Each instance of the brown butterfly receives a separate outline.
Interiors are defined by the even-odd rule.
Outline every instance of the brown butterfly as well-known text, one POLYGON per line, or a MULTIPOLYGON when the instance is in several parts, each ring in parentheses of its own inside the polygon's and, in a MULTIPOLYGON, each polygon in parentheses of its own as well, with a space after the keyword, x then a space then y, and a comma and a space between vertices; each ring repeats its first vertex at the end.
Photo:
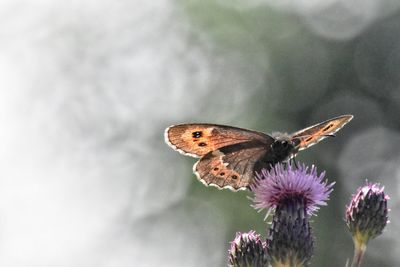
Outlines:
POLYGON ((185 155, 201 158, 193 167, 193 171, 201 182, 208 186, 214 186, 220 189, 228 188, 234 191, 248 188, 254 178, 255 172, 259 172, 263 168, 269 169, 275 164, 279 162, 284 162, 295 157, 298 151, 305 149, 319 142, 327 137, 332 136, 354 117, 351 115, 343 115, 317 124, 301 130, 289 135, 280 133, 269 135, 259 132, 228 126, 209 124, 184 124, 171 126, 165 130, 165 140, 167 144, 177 151, 185 155))

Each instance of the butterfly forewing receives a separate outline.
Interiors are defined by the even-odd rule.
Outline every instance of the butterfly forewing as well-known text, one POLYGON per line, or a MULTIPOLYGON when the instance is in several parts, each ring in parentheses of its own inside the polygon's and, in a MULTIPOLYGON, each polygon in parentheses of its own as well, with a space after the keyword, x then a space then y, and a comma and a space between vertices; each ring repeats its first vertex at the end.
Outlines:
POLYGON ((317 124, 306 128, 296 132, 291 135, 291 139, 300 139, 300 143, 299 150, 305 149, 319 142, 325 138, 334 134, 338 131, 354 117, 351 115, 342 115, 344 116, 337 117, 317 124))
POLYGON ((184 124, 180 125, 175 125, 166 129, 165 134, 165 140, 172 148, 183 154, 195 157, 200 157, 205 155, 220 148, 231 145, 245 142, 257 140, 262 143, 270 143, 273 138, 268 135, 262 133, 239 128, 227 126, 211 124, 184 124))

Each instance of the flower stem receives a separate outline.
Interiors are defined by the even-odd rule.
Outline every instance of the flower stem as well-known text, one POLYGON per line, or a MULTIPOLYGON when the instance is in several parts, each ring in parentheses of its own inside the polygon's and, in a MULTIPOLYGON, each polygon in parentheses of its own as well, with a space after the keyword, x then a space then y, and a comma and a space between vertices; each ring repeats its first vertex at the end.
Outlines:
POLYGON ((361 242, 358 240, 354 239, 354 244, 355 246, 354 251, 354 255, 351 267, 360 267, 361 265, 362 260, 366 250, 367 246, 366 242, 361 242))
POLYGON ((280 262, 273 262, 275 263, 271 265, 274 267, 303 267, 303 265, 302 264, 298 264, 294 263, 293 264, 289 262, 284 263, 280 262))
POLYGON ((294 256, 291 256, 289 257, 283 261, 277 260, 278 259, 273 259, 271 263, 271 267, 303 267, 305 266, 304 262, 299 262, 298 258, 294 256))
POLYGON ((289 264, 277 263, 272 266, 274 267, 291 267, 289 264))

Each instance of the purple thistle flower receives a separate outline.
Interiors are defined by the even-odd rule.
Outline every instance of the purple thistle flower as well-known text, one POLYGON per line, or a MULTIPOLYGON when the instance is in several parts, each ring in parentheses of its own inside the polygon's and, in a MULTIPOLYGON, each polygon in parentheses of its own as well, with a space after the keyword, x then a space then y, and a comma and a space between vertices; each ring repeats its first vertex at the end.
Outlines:
POLYGON ((380 235, 388 222, 388 214, 387 201, 390 197, 384 193, 384 188, 379 186, 378 184, 369 183, 367 182, 365 186, 358 188, 356 192, 352 197, 351 201, 346 210, 346 223, 353 237, 355 249, 352 267, 353 266, 359 266, 366 249, 367 244, 369 240, 380 235))
POLYGON ((326 205, 329 195, 332 191, 333 183, 329 184, 323 181, 325 173, 317 174, 317 170, 313 165, 310 170, 304 164, 297 168, 290 165, 277 164, 270 170, 263 170, 257 177, 251 188, 255 195, 254 200, 254 207, 262 209, 267 208, 275 211, 272 221, 267 240, 267 257, 273 266, 306 266, 312 257, 314 245, 314 240, 311 227, 309 221, 309 217, 315 213, 321 205, 326 205))
POLYGON ((263 169, 261 174, 257 174, 257 179, 250 188, 255 193, 254 201, 254 207, 261 209, 266 208, 275 210, 278 205, 292 199, 300 199, 305 205, 308 216, 313 214, 320 208, 317 206, 325 205, 330 193, 332 192, 334 183, 328 184, 322 181, 325 175, 324 171, 318 176, 316 167, 312 166, 310 170, 303 164, 298 168, 294 168, 292 165, 288 164, 286 169, 283 164, 277 163, 270 171, 263 169))
POLYGON ((229 266, 236 267, 263 267, 267 266, 267 262, 265 254, 265 244, 261 240, 259 235, 254 232, 256 231, 251 231, 247 233, 243 233, 237 232, 235 239, 231 243, 231 247, 229 251, 228 262, 229 260, 229 266))

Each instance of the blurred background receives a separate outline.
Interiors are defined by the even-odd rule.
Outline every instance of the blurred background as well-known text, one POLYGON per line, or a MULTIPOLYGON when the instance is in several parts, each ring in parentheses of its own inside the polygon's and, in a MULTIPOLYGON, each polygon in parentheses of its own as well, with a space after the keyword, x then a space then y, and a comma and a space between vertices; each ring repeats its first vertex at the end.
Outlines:
POLYGON ((265 237, 267 227, 263 220, 264 215, 250 207, 249 192, 233 192, 206 187, 197 181, 191 169, 196 160, 176 153, 163 142, 163 131, 168 125, 189 122, 204 122, 224 124, 267 132, 282 131, 292 132, 337 115, 354 114, 355 118, 332 139, 327 140, 299 154, 298 160, 327 171, 328 181, 337 181, 328 206, 322 208, 313 222, 317 246, 311 266, 344 266, 347 258, 352 258, 353 245, 343 219, 345 207, 352 193, 367 180, 386 185, 386 192, 390 195, 391 221, 384 234, 369 244, 364 266, 400 266, 400 105, 400 2, 396 0, 280 0, 223 0, 49 1, 20 1, 2 0, 0 4, 0 202, 0 266, 226 266, 227 251, 236 231, 255 230, 265 237))

